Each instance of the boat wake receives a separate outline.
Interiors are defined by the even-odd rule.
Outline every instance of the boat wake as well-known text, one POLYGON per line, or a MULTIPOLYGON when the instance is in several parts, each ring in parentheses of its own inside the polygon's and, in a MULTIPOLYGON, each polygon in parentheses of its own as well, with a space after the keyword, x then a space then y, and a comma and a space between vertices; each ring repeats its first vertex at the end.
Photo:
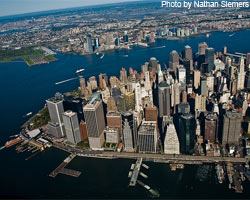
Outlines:
POLYGON ((78 77, 74 77, 76 78, 73 78, 65 80, 58 82, 55 83, 55 85, 58 85, 72 80, 78 79, 78 77))

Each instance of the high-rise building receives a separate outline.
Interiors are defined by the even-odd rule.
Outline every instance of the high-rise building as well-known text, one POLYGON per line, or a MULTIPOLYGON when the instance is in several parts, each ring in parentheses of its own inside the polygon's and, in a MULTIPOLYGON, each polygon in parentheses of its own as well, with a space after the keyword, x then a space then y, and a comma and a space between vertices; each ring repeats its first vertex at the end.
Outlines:
POLYGON ((87 36, 87 43, 88 51, 89 53, 93 53, 93 49, 91 36, 89 33, 87 36))
POLYGON ((167 82, 163 81, 158 86, 158 97, 159 113, 159 117, 163 117, 164 115, 169 116, 170 116, 171 112, 170 110, 171 102, 171 98, 170 94, 171 90, 169 83, 168 85, 167 82))
POLYGON ((180 154, 180 145, 179 141, 175 127, 173 123, 169 123, 167 126, 164 142, 164 153, 167 154, 180 154))
POLYGON ((205 55, 205 52, 208 47, 207 43, 205 42, 201 43, 199 43, 198 47, 198 51, 199 55, 205 55))
POLYGON ((138 138, 139 152, 152 153, 156 153, 157 147, 157 140, 158 142, 157 133, 157 126, 156 121, 143 121, 139 129, 138 134, 138 138))
POLYGON ((207 113, 205 117, 205 121, 204 138, 205 140, 211 142, 211 143, 215 143, 217 141, 218 135, 218 127, 219 123, 217 113, 207 113))
POLYGON ((107 122, 107 127, 112 128, 118 128, 119 135, 122 136, 122 118, 120 113, 116 112, 109 112, 106 114, 107 122))
POLYGON ((177 67, 177 71, 178 81, 184 83, 186 83, 186 70, 183 65, 178 65, 177 67))
POLYGON ((126 31, 125 30, 123 37, 123 39, 124 43, 128 43, 129 41, 128 35, 126 31))
POLYGON ((250 63, 250 53, 247 53, 246 60, 246 66, 249 67, 250 63))
POLYGON ((207 96, 208 94, 208 93, 207 89, 208 91, 207 86, 207 79, 206 78, 202 78, 201 81, 201 92, 200 92, 202 96, 207 96))
POLYGON ((194 88, 197 90, 199 88, 200 82, 200 78, 201 74, 199 70, 195 70, 194 73, 194 88))
POLYGON ((83 110, 86 122, 88 135, 89 142, 90 148, 95 149, 100 149, 102 146, 104 142, 104 136, 105 122, 103 108, 102 101, 96 98, 93 98, 87 105, 83 107, 83 110))
POLYGON ((250 90, 250 70, 248 70, 246 74, 245 81, 245 88, 249 90, 250 90))
POLYGON ((120 71, 120 79, 122 83, 127 83, 127 72, 125 68, 122 68, 120 71))
POLYGON ((157 69, 158 63, 157 59, 155 57, 151 57, 150 60, 149 65, 152 69, 154 72, 159 71, 157 69))
POLYGON ((109 127, 105 129, 106 141, 106 143, 113 143, 118 144, 120 139, 119 132, 118 128, 111 128, 109 127))
POLYGON ((237 79, 237 90, 241 90, 244 89, 245 77, 245 73, 244 66, 245 68, 244 59, 243 55, 240 59, 240 65, 238 70, 237 79))
POLYGON ((84 94, 86 85, 85 83, 85 79, 83 77, 79 77, 80 84, 81 92, 84 96, 84 94))
POLYGON ((62 114, 64 113, 63 100, 62 98, 54 97, 47 100, 46 101, 48 108, 51 121, 52 122, 48 124, 49 128, 47 129, 49 129, 48 133, 58 138, 66 136, 65 135, 65 129, 63 123, 62 114))
POLYGON ((207 67, 206 72, 209 73, 214 69, 214 49, 212 48, 206 48, 205 53, 205 62, 207 63, 207 67))
POLYGON ((135 110, 138 112, 140 112, 142 108, 142 99, 141 94, 142 96, 141 90, 141 86, 139 82, 138 81, 135 85, 135 110))
POLYGON ((66 136, 66 137, 68 141, 69 142, 76 145, 77 144, 81 141, 82 141, 82 139, 80 131, 79 124, 77 116, 77 113, 71 111, 68 111, 64 112, 62 116, 63 116, 63 120, 65 128, 66 136))
POLYGON ((171 69, 175 69, 179 64, 179 56, 177 52, 178 51, 173 50, 170 54, 169 61, 169 66, 171 69))
POLYGON ((135 149, 135 145, 136 143, 135 138, 136 138, 135 134, 134 123, 133 114, 130 112, 126 112, 128 113, 122 113, 122 140, 123 138, 124 151, 134 151, 135 149))
POLYGON ((190 107, 189 103, 180 103, 178 106, 178 113, 181 114, 190 113, 190 107))
POLYGON ((125 94, 124 93, 126 108, 126 110, 134 110, 135 106, 135 94, 133 92, 129 92, 125 94))
POLYGON ((146 107, 145 110, 145 121, 157 121, 158 116, 158 112, 157 107, 153 105, 150 105, 146 107))
POLYGON ((80 129, 82 140, 86 140, 88 137, 87 128, 86 123, 82 120, 81 119, 80 125, 80 129))
POLYGON ((226 111, 226 113, 224 115, 223 122, 222 139, 222 145, 231 144, 238 144, 239 142, 241 127, 242 114, 240 112, 232 111, 226 111))
POLYGON ((192 48, 188 45, 186 45, 184 49, 184 57, 185 59, 190 61, 190 71, 193 71, 193 57, 192 48))
POLYGON ((179 119, 179 130, 178 128, 179 134, 180 148, 180 152, 183 154, 193 154, 194 150, 195 141, 196 135, 196 121, 193 116, 193 115, 189 113, 187 114, 183 114, 179 119))

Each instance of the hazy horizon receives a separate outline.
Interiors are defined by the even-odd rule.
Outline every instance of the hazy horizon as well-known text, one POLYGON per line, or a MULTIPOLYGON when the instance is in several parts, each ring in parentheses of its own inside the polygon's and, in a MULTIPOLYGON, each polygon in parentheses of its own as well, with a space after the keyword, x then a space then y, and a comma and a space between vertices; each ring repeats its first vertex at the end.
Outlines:
POLYGON ((36 12, 54 10, 59 9, 63 9, 76 7, 91 6, 113 3, 128 2, 139 1, 137 0, 0 0, 0 9, 1 7, 0 17, 4 17, 5 16, 23 14, 36 12))

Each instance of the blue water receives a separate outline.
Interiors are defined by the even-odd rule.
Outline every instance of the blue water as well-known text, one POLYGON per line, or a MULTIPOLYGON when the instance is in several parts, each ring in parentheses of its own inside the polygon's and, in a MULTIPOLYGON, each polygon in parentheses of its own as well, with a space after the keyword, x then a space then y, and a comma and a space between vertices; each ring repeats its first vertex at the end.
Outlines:
MULTIPOLYGON (((205 41, 210 47, 214 47, 216 51, 220 50, 226 45, 230 53, 239 52, 245 53, 250 51, 250 30, 235 32, 237 33, 229 38, 230 32, 214 32, 209 38, 203 37, 194 37, 177 41, 158 40, 151 48, 135 47, 131 50, 127 50, 106 52, 103 59, 99 59, 100 55, 91 55, 85 56, 57 54, 58 61, 39 66, 29 67, 24 63, 0 63, 0 68, 1 102, 0 107, 1 115, 0 146, 4 144, 10 135, 17 134, 20 130, 20 126, 28 119, 23 117, 26 113, 31 112, 35 113, 43 107, 46 99, 52 96, 58 91, 63 93, 77 88, 79 84, 78 79, 58 85, 54 83, 75 77, 75 70, 82 68, 86 69, 84 73, 86 78, 101 73, 106 73, 109 75, 119 75, 119 71, 123 67, 127 68, 132 67, 139 71, 141 66, 144 62, 149 61, 150 57, 156 57, 162 65, 168 62, 169 53, 173 50, 181 51, 187 44, 191 46, 194 52, 197 52, 198 43, 205 41), (165 44, 166 48, 154 48, 164 46, 165 44), (123 56, 128 54, 128 58, 123 56)), ((60 175, 54 180, 47 176, 68 154, 54 149, 51 149, 28 161, 24 160, 26 154, 17 154, 12 148, 0 151, 1 160, 0 171, 1 182, 0 183, 0 197, 4 195, 15 197, 28 197, 33 198, 37 197, 46 198, 88 198, 92 197, 99 198, 103 197, 110 198, 148 198, 148 192, 140 186, 133 188, 127 188, 128 181, 127 174, 132 161, 128 160, 100 160, 84 158, 77 158, 68 166, 80 170, 84 173, 77 179, 60 175)), ((159 190, 162 198, 167 198, 188 197, 193 198, 198 197, 209 198, 232 197, 230 198, 245 197, 250 194, 247 188, 250 183, 246 183, 244 194, 238 195, 228 189, 226 184, 218 185, 214 176, 208 177, 206 181, 201 181, 195 178, 198 170, 196 166, 189 166, 185 167, 184 171, 174 172, 170 172, 168 165, 153 163, 148 163, 151 167, 147 173, 151 175, 145 182, 159 190)))

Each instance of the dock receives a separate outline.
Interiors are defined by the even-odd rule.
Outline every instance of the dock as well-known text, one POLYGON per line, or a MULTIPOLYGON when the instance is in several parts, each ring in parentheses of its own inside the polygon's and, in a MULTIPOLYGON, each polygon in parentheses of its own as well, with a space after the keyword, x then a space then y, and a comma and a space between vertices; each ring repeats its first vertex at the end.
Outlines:
POLYGON ((140 171, 140 168, 142 164, 142 158, 138 158, 135 165, 133 170, 132 172, 131 179, 129 185, 130 186, 135 186, 137 181, 138 176, 140 171))
POLYGON ((74 154, 70 154, 56 169, 49 174, 50 177, 55 178, 59 173, 67 175, 74 177, 78 177, 82 174, 80 173, 82 172, 78 171, 64 168, 75 158, 76 155, 74 154))

